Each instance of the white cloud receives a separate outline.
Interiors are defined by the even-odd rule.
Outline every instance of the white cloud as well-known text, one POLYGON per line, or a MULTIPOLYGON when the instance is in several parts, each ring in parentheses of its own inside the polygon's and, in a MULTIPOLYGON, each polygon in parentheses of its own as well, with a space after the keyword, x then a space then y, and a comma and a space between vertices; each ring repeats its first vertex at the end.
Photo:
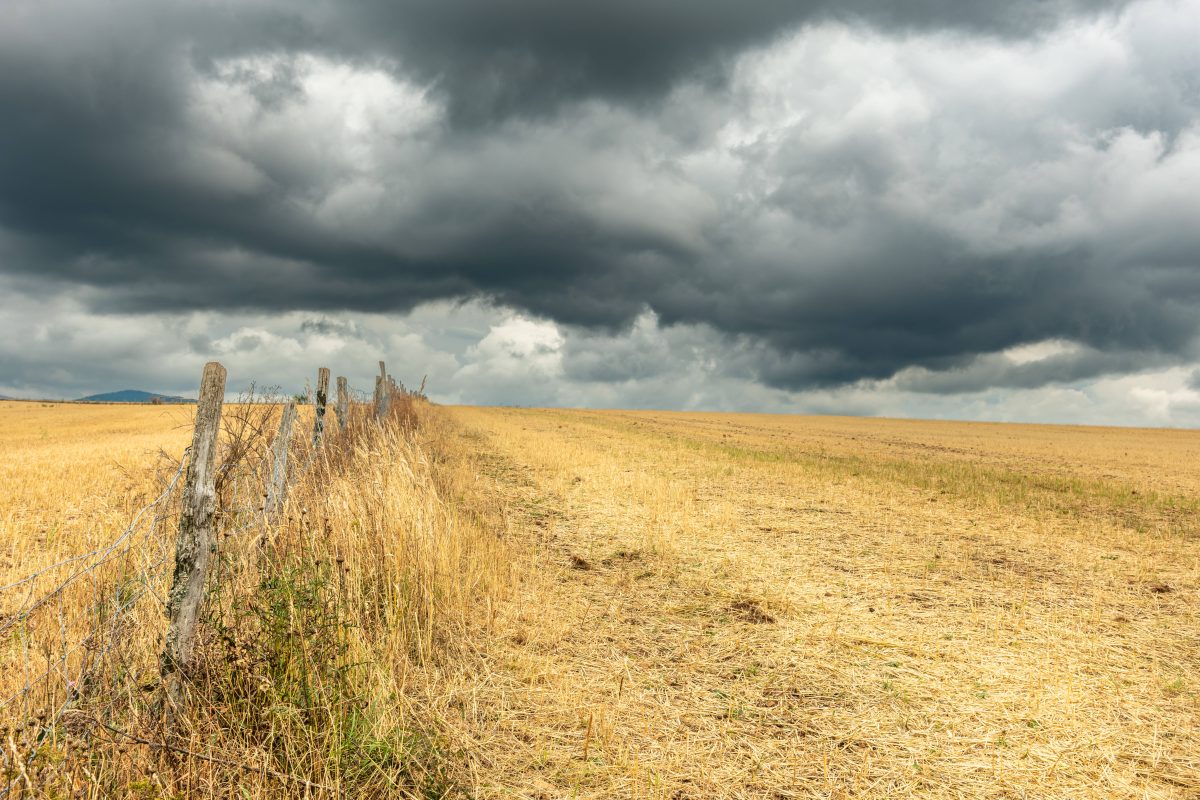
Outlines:
POLYGON ((1056 356, 1069 354, 1077 352, 1082 348, 1076 343, 1070 342, 1059 339, 1050 339, 1014 347, 1003 351, 1001 355, 1014 364, 1021 365, 1041 361, 1056 356))

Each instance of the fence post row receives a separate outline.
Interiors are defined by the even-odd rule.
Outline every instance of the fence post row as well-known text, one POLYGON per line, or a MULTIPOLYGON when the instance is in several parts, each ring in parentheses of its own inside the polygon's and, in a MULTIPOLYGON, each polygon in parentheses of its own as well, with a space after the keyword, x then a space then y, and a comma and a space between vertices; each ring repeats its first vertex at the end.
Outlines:
POLYGON ((313 445, 315 446, 319 444, 323 435, 324 429, 330 370, 325 367, 320 367, 318 373, 318 379, 316 393, 315 413, 313 435, 313 445))
POLYGON ((350 400, 346 377, 339 376, 336 381, 337 391, 337 401, 335 407, 335 413, 338 419, 339 429, 345 430, 347 424, 349 403, 350 400))
POLYGON ((268 516, 273 515, 286 499, 287 481, 287 465, 290 439, 293 425, 297 415, 296 405, 293 401, 287 403, 283 410, 278 433, 272 446, 272 475, 265 511, 268 516))
MULTIPOLYGON (((221 363, 209 362, 204 366, 182 499, 182 509, 176 545, 176 563, 167 603, 168 629, 164 641, 160 668, 170 696, 175 698, 178 688, 178 675, 189 667, 213 538, 212 530, 216 499, 214 466, 227 373, 221 363)), ((276 513, 286 500, 288 455, 291 434, 297 415, 296 402, 291 400, 283 409, 278 433, 272 445, 272 470, 264 510, 268 516, 276 513)), ((323 436, 330 370, 323 367, 318 372, 313 443, 318 446, 323 436)), ((374 415, 378 420, 385 417, 397 384, 387 374, 385 362, 379 361, 380 374, 376 379, 374 415)), ((345 377, 338 377, 336 413, 341 427, 349 422, 350 395, 345 377)))
POLYGON ((196 413, 195 424, 182 500, 183 505, 177 538, 175 570, 167 604, 169 624, 161 660, 161 671, 165 678, 187 668, 191 657, 195 626, 203 593, 212 536, 212 522, 215 506, 215 478, 213 469, 226 381, 226 369, 217 362, 209 362, 204 367, 196 413))

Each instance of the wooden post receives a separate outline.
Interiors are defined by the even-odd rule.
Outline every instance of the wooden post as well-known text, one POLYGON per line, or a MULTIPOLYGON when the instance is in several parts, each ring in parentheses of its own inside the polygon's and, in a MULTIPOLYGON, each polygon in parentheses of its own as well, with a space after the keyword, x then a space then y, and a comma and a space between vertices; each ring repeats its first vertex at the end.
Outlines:
POLYGON ((390 385, 385 380, 381 393, 381 400, 378 415, 381 420, 385 418, 389 412, 392 399, 392 391, 390 385))
POLYGON ((217 362, 209 362, 204 368, 184 489, 176 549, 176 565, 167 604, 169 623, 161 659, 161 673, 171 680, 167 689, 173 696, 177 688, 178 672, 187 668, 191 659, 194 631, 203 595, 212 538, 212 523, 215 507, 214 466, 226 378, 226 369, 217 362))
POLYGON ((377 420, 382 420, 386 415, 390 406, 391 396, 389 379, 384 361, 379 361, 380 374, 377 378, 376 389, 376 395, 375 416, 377 420))
POLYGON ((291 432, 297 414, 295 401, 290 401, 283 409, 279 430, 272 446, 272 478, 264 511, 269 518, 281 507, 286 498, 287 482, 287 464, 291 432))
POLYGON ((347 424, 350 398, 346 377, 339 376, 336 380, 337 392, 337 400, 335 408, 335 413, 338 419, 339 429, 345 430, 347 424))
POLYGON ((330 370, 324 367, 319 367, 315 402, 315 410, 313 436, 313 443, 314 447, 320 444, 324 430, 330 370))

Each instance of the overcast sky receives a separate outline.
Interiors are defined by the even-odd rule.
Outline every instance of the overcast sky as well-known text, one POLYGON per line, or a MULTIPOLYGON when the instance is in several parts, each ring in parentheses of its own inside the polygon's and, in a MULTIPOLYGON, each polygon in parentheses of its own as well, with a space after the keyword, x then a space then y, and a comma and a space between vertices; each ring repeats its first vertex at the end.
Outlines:
POLYGON ((1200 425, 1200 0, 612 0, 583 3, 560 0, 3 0, 0 24, 0 395, 66 397, 126 388, 194 395, 202 362, 222 360, 235 390, 252 381, 300 389, 321 364, 366 389, 380 357, 409 385, 427 374, 434 399, 468 403, 784 411, 1159 425, 1200 425))

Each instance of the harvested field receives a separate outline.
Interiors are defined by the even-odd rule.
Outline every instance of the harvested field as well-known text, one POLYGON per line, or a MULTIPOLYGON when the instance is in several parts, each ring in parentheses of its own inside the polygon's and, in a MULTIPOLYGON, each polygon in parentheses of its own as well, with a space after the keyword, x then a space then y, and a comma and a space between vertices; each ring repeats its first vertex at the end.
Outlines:
POLYGON ((710 414, 455 409, 455 416, 495 458, 481 482, 504 498, 510 511, 508 534, 526 553, 518 597, 499 616, 489 651, 490 681, 473 691, 480 754, 475 794, 501 797, 535 786, 547 797, 1195 797, 1200 791, 1200 523, 1196 509, 1200 435, 1190 432, 710 414))
POLYGON ((0 431, 0 520, 0 585, 45 565, 82 552, 112 538, 155 493, 154 469, 161 449, 177 459, 190 441, 193 406, 98 405, 28 402, 0 402, 0 414, 5 422, 0 431))
MULTIPOLYGON (((118 750, 92 772, 71 773, 78 786, 125 786, 124 796, 220 796, 237 783, 245 797, 340 796, 357 786, 398 796, 504 798, 1200 797, 1200 436, 1197 432, 721 414, 454 408, 428 410, 419 437, 375 442, 354 472, 297 494, 296 512, 319 516, 322 526, 272 533, 324 562, 345 558, 345 579, 331 597, 348 618, 367 620, 347 651, 355 677, 320 705, 320 725, 287 708, 286 691, 256 683, 275 704, 262 716, 216 703, 196 713, 185 748, 217 761, 182 758, 167 766, 150 752, 118 750), (253 781, 232 765, 253 763, 264 769, 253 781), (376 572, 385 562, 406 577, 394 582, 376 572), (372 599, 375 585, 387 588, 386 610, 372 599)), ((107 540, 160 484, 154 468, 159 447, 177 456, 190 437, 190 408, 4 403, 0 515, 5 573, 13 577, 107 540)), ((151 664, 161 623, 151 608, 137 646, 151 664)), ((148 710, 132 705, 124 724, 151 724, 148 710)))

